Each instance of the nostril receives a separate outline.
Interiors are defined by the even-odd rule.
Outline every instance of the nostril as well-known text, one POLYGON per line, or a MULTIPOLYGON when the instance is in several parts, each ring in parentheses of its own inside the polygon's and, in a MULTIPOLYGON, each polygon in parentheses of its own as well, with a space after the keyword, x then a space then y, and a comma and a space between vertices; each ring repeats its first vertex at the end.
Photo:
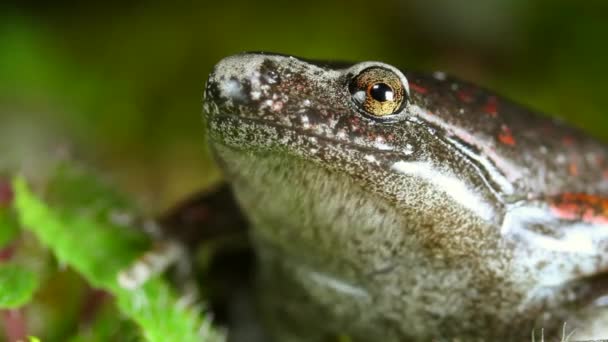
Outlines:
POLYGON ((220 88, 223 96, 237 102, 242 102, 246 101, 246 97, 243 85, 236 79, 232 78, 232 79, 225 80, 221 82, 220 88))
POLYGON ((277 70, 260 70, 262 65, 267 59, 265 56, 246 54, 227 57, 221 60, 215 65, 208 78, 203 93, 203 107, 207 115, 212 115, 222 112, 238 112, 261 101, 261 96, 270 91, 270 87, 275 86, 280 83, 280 76, 277 70))

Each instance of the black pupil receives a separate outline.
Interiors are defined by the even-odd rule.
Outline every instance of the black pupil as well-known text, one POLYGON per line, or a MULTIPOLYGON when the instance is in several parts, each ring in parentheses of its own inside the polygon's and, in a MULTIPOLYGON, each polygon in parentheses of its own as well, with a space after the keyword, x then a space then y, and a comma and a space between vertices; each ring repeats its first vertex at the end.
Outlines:
POLYGON ((393 100, 393 92, 392 88, 388 85, 384 83, 377 83, 372 86, 370 93, 371 97, 377 101, 382 102, 384 102, 388 100, 393 100))

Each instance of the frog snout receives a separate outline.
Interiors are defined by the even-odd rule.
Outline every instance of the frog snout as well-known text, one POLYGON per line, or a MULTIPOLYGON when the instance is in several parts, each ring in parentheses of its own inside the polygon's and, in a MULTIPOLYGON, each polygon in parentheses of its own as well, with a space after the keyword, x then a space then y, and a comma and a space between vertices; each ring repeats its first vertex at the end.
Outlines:
POLYGON ((256 94, 255 90, 259 87, 260 71, 261 66, 264 61, 264 57, 254 54, 247 54, 245 53, 224 58, 216 64, 207 81, 204 97, 205 102, 210 102, 219 105, 223 104, 230 105, 239 105, 246 104, 254 100, 256 94))

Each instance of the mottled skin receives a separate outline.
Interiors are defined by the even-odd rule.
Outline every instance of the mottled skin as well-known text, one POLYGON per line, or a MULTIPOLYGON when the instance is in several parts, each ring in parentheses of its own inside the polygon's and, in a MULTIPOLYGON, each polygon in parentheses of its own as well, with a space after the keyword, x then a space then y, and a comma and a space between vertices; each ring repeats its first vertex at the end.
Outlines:
POLYGON ((564 322, 577 330, 577 338, 608 336, 608 314, 601 297, 608 293, 608 278, 602 274, 608 267, 608 201, 602 197, 608 193, 608 149, 603 144, 547 117, 542 117, 482 89, 436 73, 431 75, 399 70, 383 63, 323 64, 280 55, 254 53, 231 56, 218 63, 208 79, 204 104, 210 145, 250 225, 259 267, 258 286, 265 321, 276 341, 321 341, 330 336, 347 335, 354 341, 507 340, 520 341, 528 339, 533 329, 545 328, 545 336, 557 336, 564 322), (408 87, 408 103, 400 113, 381 120, 367 114, 353 102, 347 86, 352 77, 371 65, 395 71, 408 87))

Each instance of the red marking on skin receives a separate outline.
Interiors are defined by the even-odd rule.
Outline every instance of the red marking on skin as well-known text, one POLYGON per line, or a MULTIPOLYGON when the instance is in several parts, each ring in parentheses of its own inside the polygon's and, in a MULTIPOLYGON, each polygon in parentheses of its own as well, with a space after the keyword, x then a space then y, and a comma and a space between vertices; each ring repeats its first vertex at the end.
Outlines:
POLYGON ((606 198, 594 195, 575 193, 568 193, 556 196, 549 199, 551 212, 559 219, 574 221, 580 221, 592 224, 604 225, 608 224, 608 198, 606 198))
POLYGON ((280 111, 283 107, 283 102, 279 101, 276 101, 275 103, 274 101, 271 107, 271 110, 276 112, 280 111))
POLYGON ((497 153, 490 144, 474 135, 470 131, 448 123, 444 120, 433 115, 427 111, 423 111, 419 113, 422 118, 438 126, 443 128, 451 134, 458 137, 469 144, 478 147, 481 152, 486 156, 495 164, 497 168, 509 181, 514 182, 522 176, 521 167, 513 164, 508 160, 497 153))
POLYGON ((428 89, 417 84, 413 83, 410 82, 409 85, 410 88, 415 91, 421 94, 426 94, 428 91, 428 89))
POLYGON ((595 224, 608 224, 608 217, 604 216, 596 216, 594 210, 592 209, 587 209, 584 213, 582 217, 583 221, 595 224))
POLYGON ((516 145, 516 141, 509 127, 505 125, 502 125, 501 130, 501 131, 498 136, 499 141, 505 145, 514 146, 516 145))
POLYGON ((497 107, 498 103, 497 98, 494 96, 489 96, 485 105, 483 109, 485 113, 486 113, 492 117, 496 117, 498 113, 497 107))
POLYGON ((564 136, 562 139, 562 143, 566 146, 572 146, 574 143, 574 137, 570 136, 564 136))
POLYGON ((597 166, 603 166, 604 161, 604 157, 603 156, 598 154, 595 158, 595 162, 597 166))
POLYGON ((603 225, 608 224, 608 217, 602 216, 586 216, 582 219, 586 222, 592 223, 594 224, 603 225))
POLYGON ((577 176, 578 174, 578 168, 576 163, 572 162, 569 165, 568 170, 570 175, 573 176, 577 176))
POLYGON ((577 220, 579 217, 578 211, 579 207, 575 205, 562 204, 558 206, 551 206, 551 210, 553 214, 561 219, 568 220, 577 220))
POLYGON ((350 119, 351 126, 351 130, 352 132, 356 132, 360 130, 360 123, 358 118, 356 117, 354 117, 350 119))
POLYGON ((603 178, 606 180, 608 180, 608 170, 604 170, 603 173, 603 178))
POLYGON ((459 98, 462 102, 469 103, 470 103, 473 101, 473 97, 471 92, 469 91, 462 90, 457 93, 457 94, 459 98))

